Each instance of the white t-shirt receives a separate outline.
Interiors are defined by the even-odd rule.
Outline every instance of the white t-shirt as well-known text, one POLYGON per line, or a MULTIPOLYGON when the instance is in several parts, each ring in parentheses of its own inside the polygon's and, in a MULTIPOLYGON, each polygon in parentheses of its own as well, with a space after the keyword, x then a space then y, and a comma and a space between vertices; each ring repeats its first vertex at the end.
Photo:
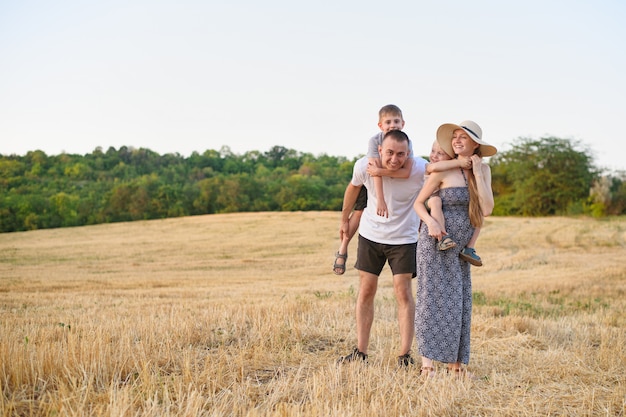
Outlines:
POLYGON ((382 177, 384 198, 389 212, 389 217, 377 216, 377 197, 373 178, 367 174, 368 157, 364 157, 355 162, 351 183, 356 186, 364 185, 368 192, 368 202, 360 221, 359 232, 364 238, 378 243, 395 245, 416 243, 418 234, 419 218, 414 209, 414 203, 424 183, 424 177, 427 161, 419 157, 414 157, 410 177, 405 179, 386 177, 382 177))

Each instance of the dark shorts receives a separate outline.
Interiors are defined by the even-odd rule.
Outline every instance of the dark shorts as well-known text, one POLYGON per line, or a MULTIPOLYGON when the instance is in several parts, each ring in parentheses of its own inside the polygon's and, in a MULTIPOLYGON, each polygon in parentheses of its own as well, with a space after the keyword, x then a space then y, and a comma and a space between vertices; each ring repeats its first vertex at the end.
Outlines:
POLYGON ((416 275, 416 249, 417 243, 394 245, 382 244, 371 241, 359 235, 357 254, 357 259, 355 269, 370 273, 379 276, 386 262, 388 261, 393 275, 404 274, 411 274, 413 279, 416 275))
POLYGON ((364 186, 362 186, 356 201, 355 203, 354 210, 364 210, 367 205, 367 188, 364 186))

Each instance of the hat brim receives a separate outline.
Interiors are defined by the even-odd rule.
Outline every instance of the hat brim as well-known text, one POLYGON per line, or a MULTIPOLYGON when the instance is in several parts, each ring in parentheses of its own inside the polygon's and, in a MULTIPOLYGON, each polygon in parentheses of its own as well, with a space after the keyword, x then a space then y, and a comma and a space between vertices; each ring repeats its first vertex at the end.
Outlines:
POLYGON ((454 131, 458 129, 464 130, 472 140, 479 144, 480 151, 480 155, 484 157, 495 155, 497 153, 497 149, 493 146, 488 144, 476 136, 473 132, 458 125, 449 123, 447 123, 440 126, 437 131, 437 141, 441 147, 447 154, 453 158, 456 156, 451 143, 454 131))

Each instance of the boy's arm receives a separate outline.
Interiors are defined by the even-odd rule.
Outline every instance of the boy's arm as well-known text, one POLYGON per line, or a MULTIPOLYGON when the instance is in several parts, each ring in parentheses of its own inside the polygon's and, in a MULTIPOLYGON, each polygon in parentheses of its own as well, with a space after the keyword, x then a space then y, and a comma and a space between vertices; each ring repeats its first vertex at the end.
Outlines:
POLYGON ((413 158, 409 158, 401 168, 395 171, 390 170, 376 166, 368 165, 368 173, 375 178, 385 176, 395 178, 401 178, 405 179, 410 177, 413 162, 413 158))
MULTIPOLYGON (((378 176, 373 176, 373 180, 374 182, 377 202, 376 211, 378 216, 388 217, 388 211, 384 197, 383 190, 382 177, 378 176)), ((370 171, 370 167, 373 169, 379 169, 380 161, 378 158, 368 158, 368 174, 370 171)))

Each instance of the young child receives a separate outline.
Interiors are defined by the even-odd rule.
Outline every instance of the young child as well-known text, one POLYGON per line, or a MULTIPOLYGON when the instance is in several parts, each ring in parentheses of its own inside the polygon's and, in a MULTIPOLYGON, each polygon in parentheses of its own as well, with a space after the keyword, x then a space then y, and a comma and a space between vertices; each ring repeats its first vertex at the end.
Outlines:
MULTIPOLYGON (((378 148, 382 143, 383 138, 386 133, 392 130, 402 130, 405 123, 402 112, 398 106, 390 104, 382 107, 379 111, 379 118, 378 125, 380 132, 369 139, 367 156, 369 165, 368 168, 368 173, 373 176, 377 195, 377 215, 388 217, 388 211, 383 195, 382 176, 390 176, 398 178, 408 178, 411 171, 411 162, 395 172, 381 168, 380 157, 378 152, 378 148)), ((346 271, 346 263, 348 256, 348 245, 358 228, 363 210, 367 204, 367 190, 363 186, 349 220, 347 231, 340 236, 340 246, 335 255, 335 261, 333 265, 334 274, 341 275, 346 271)), ((409 149, 409 156, 413 153, 411 143, 409 149)))
MULTIPOLYGON (((471 165, 471 159, 464 157, 457 157, 456 159, 449 155, 444 151, 436 140, 435 140, 432 146, 430 157, 430 162, 426 169, 427 175, 433 172, 438 172, 454 168, 469 168, 471 165)), ((476 227, 473 234, 469 242, 467 247, 462 250, 459 256, 464 260, 476 266, 482 266, 481 258, 475 252, 474 247, 481 229, 476 227)), ((445 220, 442 209, 442 202, 437 189, 427 201, 427 208, 432 216, 441 226, 445 231, 445 220)), ((454 247, 458 244, 448 235, 444 235, 437 245, 439 250, 446 250, 454 247)))

